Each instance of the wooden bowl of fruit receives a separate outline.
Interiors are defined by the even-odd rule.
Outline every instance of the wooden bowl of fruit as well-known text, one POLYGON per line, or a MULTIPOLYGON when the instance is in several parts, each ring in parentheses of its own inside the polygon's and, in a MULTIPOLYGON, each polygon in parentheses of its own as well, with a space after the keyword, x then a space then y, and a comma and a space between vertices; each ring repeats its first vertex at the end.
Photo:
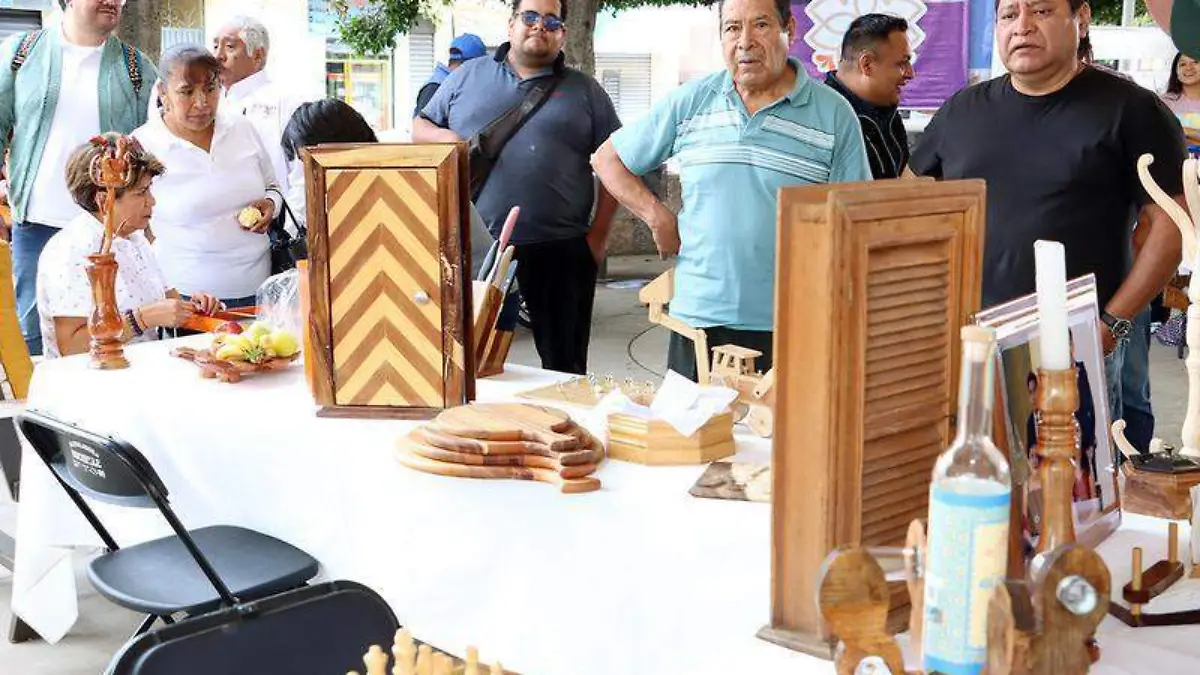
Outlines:
POLYGON ((205 378, 214 378, 224 382, 238 382, 243 376, 254 373, 285 369, 300 356, 299 340, 288 331, 271 327, 263 322, 256 322, 241 332, 219 332, 214 335, 208 348, 179 347, 172 349, 171 355, 191 361, 199 367, 201 376, 205 378))

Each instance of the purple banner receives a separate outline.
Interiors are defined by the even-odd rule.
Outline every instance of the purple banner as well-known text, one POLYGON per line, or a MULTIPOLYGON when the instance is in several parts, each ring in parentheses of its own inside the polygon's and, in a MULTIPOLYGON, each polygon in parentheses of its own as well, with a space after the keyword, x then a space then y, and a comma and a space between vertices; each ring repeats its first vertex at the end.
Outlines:
POLYGON ((792 2, 792 8, 797 24, 797 36, 790 53, 799 58, 813 77, 823 79, 824 73, 836 68, 842 38, 851 21, 861 14, 875 12, 899 16, 908 20, 910 28, 908 36, 914 52, 916 78, 905 88, 902 105, 908 108, 937 108, 949 97, 967 84, 968 72, 968 3, 964 0, 955 0, 934 2, 922 0, 811 0, 807 2, 792 2))

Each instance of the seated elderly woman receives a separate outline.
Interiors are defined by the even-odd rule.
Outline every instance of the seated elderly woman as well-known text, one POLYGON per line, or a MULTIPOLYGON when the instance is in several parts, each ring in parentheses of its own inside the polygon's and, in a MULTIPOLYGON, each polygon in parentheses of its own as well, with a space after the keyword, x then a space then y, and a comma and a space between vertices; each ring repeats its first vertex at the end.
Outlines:
POLYGON ((268 227, 278 210, 279 196, 271 160, 250 122, 241 115, 218 113, 220 63, 204 48, 194 45, 177 45, 165 51, 160 67, 159 95, 162 103, 162 112, 132 133, 148 151, 159 157, 167 171, 152 187, 157 203, 152 222, 155 254, 169 284, 188 297, 204 289, 215 294, 228 306, 253 306, 257 290, 270 273, 268 227))
MULTIPOLYGON (((107 194, 93 183, 90 173, 91 162, 103 151, 103 146, 88 143, 73 151, 66 169, 66 182, 73 199, 84 211, 50 239, 40 257, 36 288, 45 356, 49 358, 86 352, 88 348, 87 318, 92 310, 92 293, 86 270, 87 256, 100 250, 104 232, 103 215, 107 207, 107 194)), ((197 313, 210 314, 219 307, 219 301, 208 293, 195 293, 190 300, 183 300, 176 291, 168 288, 144 232, 149 224, 155 205, 151 190, 152 180, 163 173, 163 165, 135 142, 130 141, 131 186, 115 191, 114 222, 118 224, 111 247, 118 264, 116 289, 117 303, 126 324, 122 339, 128 343, 152 339, 158 327, 177 327, 197 313)), ((108 138, 116 141, 117 134, 108 134, 108 138)))

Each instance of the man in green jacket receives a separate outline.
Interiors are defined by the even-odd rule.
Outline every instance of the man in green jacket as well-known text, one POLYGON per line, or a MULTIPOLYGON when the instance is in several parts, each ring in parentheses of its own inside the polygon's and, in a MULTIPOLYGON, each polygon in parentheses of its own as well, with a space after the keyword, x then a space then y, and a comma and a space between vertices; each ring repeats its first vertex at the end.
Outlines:
POLYGON ((12 250, 18 319, 31 355, 41 354, 42 348, 36 300, 37 260, 47 241, 79 213, 66 188, 65 165, 71 151, 97 134, 113 130, 126 135, 145 122, 157 71, 148 57, 114 37, 125 0, 60 0, 65 13, 62 23, 34 33, 18 34, 0 46, 0 154, 9 151, 8 198, 13 211, 12 250))

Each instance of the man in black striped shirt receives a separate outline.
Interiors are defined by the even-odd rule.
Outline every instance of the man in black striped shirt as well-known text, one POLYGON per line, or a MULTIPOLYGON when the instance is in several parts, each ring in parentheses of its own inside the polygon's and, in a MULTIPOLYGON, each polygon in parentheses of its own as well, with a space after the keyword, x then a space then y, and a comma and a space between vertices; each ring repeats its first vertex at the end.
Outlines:
POLYGON ((904 19, 884 14, 864 14, 851 23, 842 42, 839 70, 828 73, 825 83, 848 100, 854 109, 861 124, 872 174, 875 179, 897 178, 902 174, 908 162, 909 154, 906 132, 898 110, 902 89, 914 76, 911 51, 907 37, 908 23, 904 19))

